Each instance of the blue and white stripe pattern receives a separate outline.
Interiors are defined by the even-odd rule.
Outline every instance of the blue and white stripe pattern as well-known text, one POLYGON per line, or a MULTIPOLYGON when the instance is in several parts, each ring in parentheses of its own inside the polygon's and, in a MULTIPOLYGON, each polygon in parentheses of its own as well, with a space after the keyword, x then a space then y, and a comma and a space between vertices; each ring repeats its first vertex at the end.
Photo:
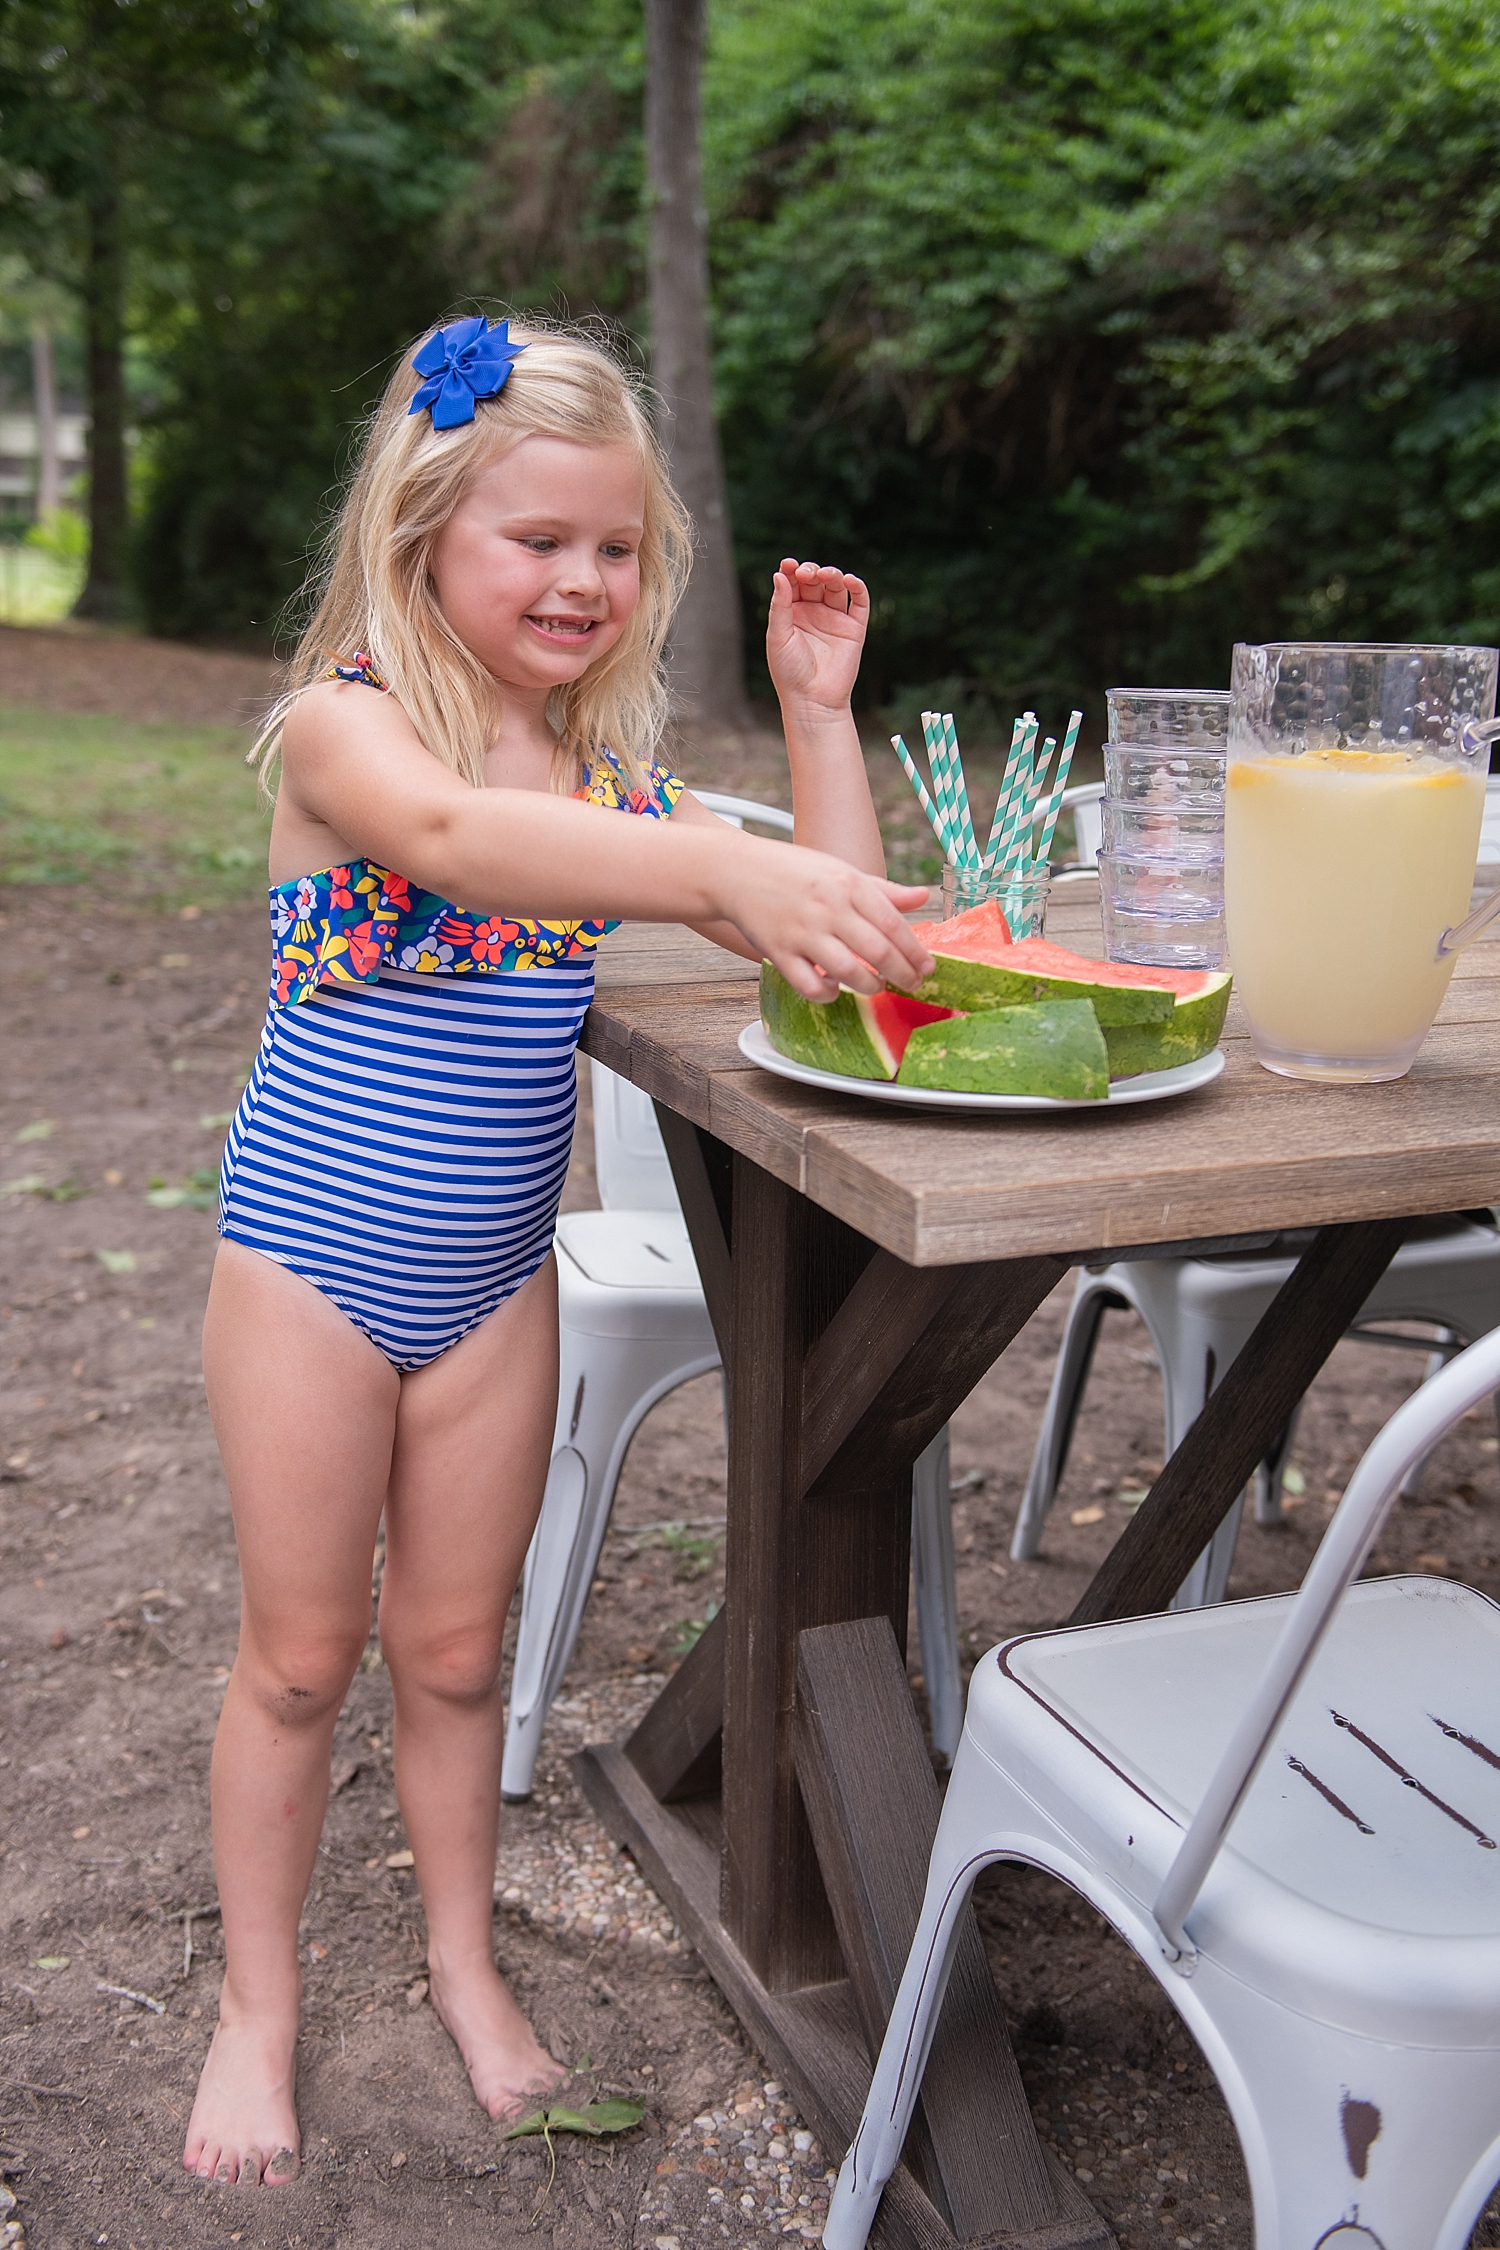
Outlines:
POLYGON ((228 1135, 222 1170, 219 1232, 304 1277, 341 1308, 399 1370, 414 1370, 439 1356, 524 1284, 549 1253, 570 1152, 576 1100, 575 1049, 595 980, 593 953, 500 975, 460 978, 382 968, 375 984, 327 984, 296 1007, 272 1007, 251 1078, 228 1135))

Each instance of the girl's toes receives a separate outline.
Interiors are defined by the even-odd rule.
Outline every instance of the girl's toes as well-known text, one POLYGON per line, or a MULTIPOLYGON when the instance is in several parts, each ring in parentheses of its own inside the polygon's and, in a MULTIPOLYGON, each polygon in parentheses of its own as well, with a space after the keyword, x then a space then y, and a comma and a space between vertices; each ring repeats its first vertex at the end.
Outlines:
POLYGON ((238 2176, 238 2184, 243 2187, 252 2187, 260 2184, 262 2177, 262 2159, 258 2149, 252 2148, 245 2155, 241 2163, 238 2176))
POLYGON ((300 2169, 300 2158, 295 2152, 284 2148, 275 2153, 265 2166, 262 2175, 265 2184, 272 2185, 288 2184, 296 2178, 300 2169))
POLYGON ((239 2166, 235 2157, 229 2151, 222 2151, 212 2174, 215 2184, 235 2185, 239 2175, 239 2166))

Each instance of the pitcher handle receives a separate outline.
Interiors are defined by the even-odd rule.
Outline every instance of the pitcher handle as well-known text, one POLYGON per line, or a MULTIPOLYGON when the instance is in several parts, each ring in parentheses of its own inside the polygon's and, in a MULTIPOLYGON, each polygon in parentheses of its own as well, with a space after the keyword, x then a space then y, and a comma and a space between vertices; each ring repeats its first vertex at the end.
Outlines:
POLYGON ((1442 959, 1457 952, 1472 942, 1500 916, 1500 888, 1496 889, 1462 922, 1446 930, 1439 939, 1436 950, 1436 959, 1442 959))
MULTIPOLYGON (((1435 957, 1440 960, 1454 954, 1472 942, 1500 916, 1500 889, 1497 889, 1462 922, 1444 931, 1438 942, 1435 957)), ((1473 754, 1500 739, 1500 719, 1484 722, 1465 721, 1460 728, 1460 746, 1465 753, 1473 754)))

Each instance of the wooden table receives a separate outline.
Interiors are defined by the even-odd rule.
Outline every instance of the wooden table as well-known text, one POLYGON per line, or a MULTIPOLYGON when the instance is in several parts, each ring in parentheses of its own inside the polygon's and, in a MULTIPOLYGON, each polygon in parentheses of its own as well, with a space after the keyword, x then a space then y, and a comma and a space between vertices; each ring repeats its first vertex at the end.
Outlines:
MULTIPOLYGON (((1102 1115, 932 1119, 792 1085, 744 1062, 735 1039, 758 1005, 747 965, 684 932, 634 927, 605 948, 583 1049, 655 1098, 730 1383, 726 1605, 626 1743, 588 1748, 577 1761, 582 1786, 610 1833, 630 1847, 835 2161, 852 2135, 916 1919, 939 1799, 905 1678, 912 1463, 1072 1264, 1233 1244, 1287 1229, 1317 1230, 1276 1303, 1219 1385, 1205 1369, 1205 1409, 1074 1611, 1081 1622, 1162 1609, 1389 1260, 1410 1218, 1500 1201, 1500 941, 1464 954, 1441 1018, 1409 1077, 1394 1085, 1340 1089, 1290 1082, 1260 1070, 1232 1007, 1223 1077, 1189 1098, 1102 1115)), ((1036 2138, 976 1928, 968 1928, 906 2156, 883 2203, 879 2239, 910 2250, 1002 2241, 1053 2250, 1110 2240, 1105 2224, 1036 2138)), ((1048 936, 1101 956, 1094 887, 1084 884, 1053 906, 1048 936)))

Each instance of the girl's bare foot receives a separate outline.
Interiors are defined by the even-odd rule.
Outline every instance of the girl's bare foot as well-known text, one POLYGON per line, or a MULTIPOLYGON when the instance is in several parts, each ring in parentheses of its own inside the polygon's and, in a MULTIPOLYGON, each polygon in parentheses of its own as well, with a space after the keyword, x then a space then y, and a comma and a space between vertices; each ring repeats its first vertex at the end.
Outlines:
POLYGON ((494 2121, 517 2118, 535 2098, 550 2093, 567 2073, 539 2043, 490 1958, 444 1967, 429 1958, 429 1989, 433 2007, 458 2047, 478 2099, 494 2121))
POLYGON ((300 2138, 294 2103, 296 2014, 243 2017, 229 2012, 221 2000, 221 2016, 201 2074, 183 2156, 184 2167, 201 2179, 228 2185, 284 2185, 297 2176, 300 2138))

